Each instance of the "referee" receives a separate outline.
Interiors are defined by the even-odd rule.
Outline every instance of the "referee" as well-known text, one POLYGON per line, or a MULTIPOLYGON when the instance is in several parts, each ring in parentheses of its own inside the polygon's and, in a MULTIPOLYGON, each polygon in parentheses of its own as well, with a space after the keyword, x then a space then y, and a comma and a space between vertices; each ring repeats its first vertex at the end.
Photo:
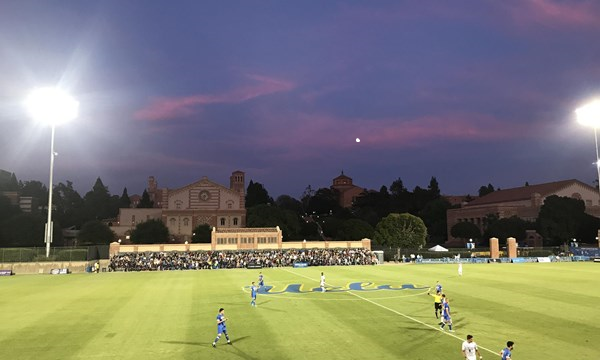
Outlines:
POLYGON ((442 297, 440 292, 435 293, 437 294, 432 294, 428 292, 427 294, 433 297, 434 299, 434 310, 436 318, 436 319, 440 319, 439 318, 438 312, 441 313, 442 307, 442 297))

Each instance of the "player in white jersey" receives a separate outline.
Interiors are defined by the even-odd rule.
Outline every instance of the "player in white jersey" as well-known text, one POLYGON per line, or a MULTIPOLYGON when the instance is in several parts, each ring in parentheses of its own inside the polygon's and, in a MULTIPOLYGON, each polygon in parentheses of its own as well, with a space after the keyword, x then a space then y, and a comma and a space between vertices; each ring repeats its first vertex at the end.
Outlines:
POLYGON ((463 269, 462 264, 463 263, 459 262, 458 267, 458 272, 459 276, 462 276, 463 272, 463 269))
POLYGON ((470 360, 477 360, 477 356, 481 359, 483 358, 482 357, 478 349, 477 345, 474 341, 472 335, 467 335, 467 340, 462 343, 462 353, 465 359, 470 360))
POLYGON ((326 291, 325 286, 325 276, 323 272, 322 271, 320 279, 320 283, 321 291, 324 292, 326 291))

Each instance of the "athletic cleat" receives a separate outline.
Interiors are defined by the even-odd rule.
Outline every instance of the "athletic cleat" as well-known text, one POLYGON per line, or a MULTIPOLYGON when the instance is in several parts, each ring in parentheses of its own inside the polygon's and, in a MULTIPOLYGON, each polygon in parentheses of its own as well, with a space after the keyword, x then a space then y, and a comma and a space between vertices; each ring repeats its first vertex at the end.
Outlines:
POLYGON ((216 344, 214 341, 212 344, 213 349, 214 348, 216 348, 216 344))
POLYGON ((232 345, 232 342, 231 341, 227 341, 228 346, 229 345, 232 345))

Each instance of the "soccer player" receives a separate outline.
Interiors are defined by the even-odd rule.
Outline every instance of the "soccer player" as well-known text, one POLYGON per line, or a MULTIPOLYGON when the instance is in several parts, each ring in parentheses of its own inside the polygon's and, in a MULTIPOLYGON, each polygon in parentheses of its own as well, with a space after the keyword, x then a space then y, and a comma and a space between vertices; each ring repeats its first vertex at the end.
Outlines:
POLYGON ((511 351, 512 351, 514 346, 514 342, 512 341, 508 341, 507 343, 507 347, 500 352, 500 354, 502 358, 502 360, 510 360, 512 359, 511 354, 512 356, 511 351))
POLYGON ((320 279, 320 283, 321 291, 324 292, 326 291, 325 286, 325 276, 323 272, 322 271, 320 279))
POLYGON ((260 272, 258 278, 258 285, 259 287, 263 287, 264 285, 264 278, 262 272, 260 272))
POLYGON ((224 334, 227 340, 227 344, 231 344, 230 338, 229 338, 226 327, 226 323, 225 323, 228 319, 225 317, 224 312, 224 308, 220 308, 218 314, 216 318, 218 330, 218 332, 217 336, 211 345, 216 348, 216 344, 219 340, 222 334, 224 334))
POLYGON ((463 269, 462 264, 463 263, 459 262, 458 267, 458 275, 461 276, 462 276, 463 272, 463 269))
POLYGON ((442 298, 440 293, 438 291, 436 294, 432 294, 428 292, 427 294, 430 296, 432 296, 434 299, 434 312, 437 320, 438 319, 439 319, 438 313, 441 312, 442 308, 442 298))
POLYGON ((462 352, 465 359, 470 360, 476 360, 479 355, 479 359, 483 359, 478 349, 477 345, 474 341, 472 335, 467 335, 466 341, 463 342, 462 347, 462 352))
MULTIPOLYGON (((442 322, 439 329, 444 330, 444 325, 448 325, 449 331, 453 333, 452 324, 451 313, 449 304, 447 300, 443 301, 442 308, 442 322)), ((444 297, 445 299, 445 295, 441 295, 444 297)))
POLYGON ((255 307, 256 307, 256 300, 258 288, 255 284, 255 282, 252 282, 251 289, 251 305, 255 307))
POLYGON ((438 280, 436 283, 436 289, 435 287, 436 293, 442 293, 442 286, 439 282, 438 280))

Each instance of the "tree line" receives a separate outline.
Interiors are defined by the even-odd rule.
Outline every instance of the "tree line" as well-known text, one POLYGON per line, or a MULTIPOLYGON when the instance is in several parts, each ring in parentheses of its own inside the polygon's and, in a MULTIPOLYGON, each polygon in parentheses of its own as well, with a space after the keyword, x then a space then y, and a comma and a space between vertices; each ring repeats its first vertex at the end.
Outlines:
MULTIPOLYGON (((314 240, 353 240, 369 238, 382 245, 410 247, 444 243, 448 239, 446 211, 454 207, 441 193, 439 182, 432 176, 427 187, 416 186, 410 191, 399 177, 388 186, 382 185, 379 190, 364 190, 354 201, 350 208, 340 207, 340 194, 332 188, 314 189, 308 185, 299 200, 287 194, 273 199, 261 183, 250 180, 246 190, 247 227, 281 227, 285 241, 314 240)), ((517 217, 501 219, 491 213, 484 219, 484 232, 468 221, 452 226, 451 235, 466 241, 470 239, 486 247, 489 237, 498 237, 502 241, 511 236, 523 241, 526 230, 535 230, 543 236, 545 245, 559 245, 574 238, 593 240, 600 225, 600 219, 586 214, 583 201, 567 198, 547 197, 536 222, 528 222, 517 217)), ((131 207, 131 201, 125 187, 120 195, 112 195, 99 177, 91 188, 83 197, 74 190, 72 182, 59 183, 53 190, 54 245, 63 244, 61 229, 70 228, 79 230, 78 245, 105 244, 116 239, 107 224, 118 216, 119 208, 131 207)), ((41 246, 47 209, 48 188, 39 181, 19 181, 13 173, 10 179, 0 179, 0 191, 17 191, 23 197, 30 196, 40 201, 40 206, 27 213, 23 212, 5 196, 0 196, 0 246, 41 246)), ((150 243, 162 243, 170 241, 168 230, 161 221, 149 221, 137 225, 131 235, 131 242, 150 243)), ((192 242, 210 242, 210 225, 199 225, 193 231, 192 242)), ((145 189, 137 207, 149 208, 154 207, 145 189)), ((480 187, 477 195, 482 196, 498 190, 490 184, 480 187)), ((466 202, 472 198, 467 195, 466 202)))

